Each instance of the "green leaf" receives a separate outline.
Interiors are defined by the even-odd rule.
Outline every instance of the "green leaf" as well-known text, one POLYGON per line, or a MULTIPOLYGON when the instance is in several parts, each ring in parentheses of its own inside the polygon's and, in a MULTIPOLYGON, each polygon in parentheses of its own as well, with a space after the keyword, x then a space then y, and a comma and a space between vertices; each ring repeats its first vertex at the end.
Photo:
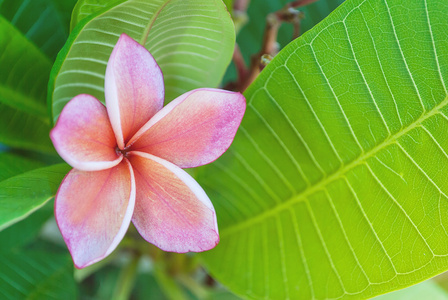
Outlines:
POLYGON ((85 18, 89 16, 99 12, 106 9, 106 8, 113 7, 120 3, 121 3, 127 0, 79 0, 76 4, 73 10, 70 25, 70 31, 72 31, 79 22, 85 18))
POLYGON ((228 291, 214 291, 210 293, 210 295, 205 299, 208 300, 241 300, 241 298, 235 295, 228 291))
POLYGON ((77 287, 73 278, 73 264, 69 256, 55 253, 28 251, 5 254, 0 255, 0 298, 5 300, 26 299, 44 299, 48 300, 73 299, 77 299, 78 295, 77 287))
POLYGON ((0 13, 8 20, 44 53, 53 61, 57 54, 64 44, 68 36, 68 30, 71 11, 76 1, 77 0, 5 0, 0 3, 0 13))
MULTIPOLYGON (((88 279, 88 284, 81 284, 81 293, 85 299, 100 299, 98 300, 114 299, 114 292, 120 273, 120 269, 112 264, 109 264, 93 273, 88 279)), ((89 268, 95 266, 95 265, 88 267, 89 268)), ((148 297, 148 293, 146 296, 148 297)), ((79 272, 79 270, 76 271, 79 272)))
POLYGON ((133 296, 138 300, 144 300, 148 298, 148 295, 151 295, 151 299, 158 300, 166 300, 167 298, 153 275, 148 273, 142 273, 137 277, 134 291, 133 296))
POLYGON ((38 161, 20 156, 12 153, 6 152, 2 152, 4 153, 0 153, 0 182, 6 179, 37 168, 45 166, 44 164, 38 161))
POLYGON ((37 48, 11 24, 6 19, 0 15, 0 35, 3 39, 0 39, 0 49, 1 53, 0 60, 0 64, 2 68, 0 75, 0 102, 14 108, 37 116, 46 117, 46 87, 51 68, 51 63, 45 55, 37 48))
POLYGON ((43 225, 53 214, 53 207, 54 203, 50 201, 40 209, 34 212, 28 217, 13 225, 0 232, 0 252, 4 253, 13 251, 28 244, 36 238, 41 229, 43 225))
POLYGON ((226 6, 227 9, 231 14, 233 10, 233 6, 234 0, 223 0, 223 2, 226 6))
POLYGON ((0 207, 3 207, 0 211, 0 230, 1 230, 21 220, 33 212, 41 207, 47 202, 54 197, 61 182, 66 173, 71 169, 67 164, 59 164, 48 167, 37 169, 12 177, 0 182, 0 207))
POLYGON ((14 109, 4 104, 0 103, 0 143, 13 147, 18 148, 48 153, 56 153, 49 137, 50 128, 48 121, 44 121, 39 117, 14 109))
POLYGON ((46 152, 55 152, 48 136, 50 129, 46 111, 46 87, 51 68, 51 62, 30 42, 0 14, 0 64, 2 68, 0 75, 0 129, 0 143, 15 147, 46 152))
POLYGON ((366 298, 407 286, 448 270, 448 182, 445 177, 448 170, 448 103, 446 81, 448 77, 448 4, 445 0, 419 1, 389 0, 352 0, 344 3, 320 24, 289 45, 271 62, 245 94, 248 104, 246 114, 232 147, 223 157, 210 166, 203 169, 198 179, 213 201, 217 212, 221 241, 216 248, 202 255, 215 278, 235 292, 255 299, 366 298))
POLYGON ((71 98, 81 93, 90 94, 104 101, 104 77, 107 61, 120 34, 125 32, 138 41, 145 45, 155 58, 160 66, 164 75, 165 85, 165 97, 168 101, 189 90, 201 87, 216 87, 223 75, 232 55, 234 44, 234 29, 229 15, 221 0, 196 0, 192 1, 174 0, 160 0, 149 3, 136 0, 129 0, 101 11, 96 15, 84 18, 71 33, 69 40, 58 57, 52 71, 49 88, 49 99, 52 110, 52 116, 55 121, 64 106, 71 98))

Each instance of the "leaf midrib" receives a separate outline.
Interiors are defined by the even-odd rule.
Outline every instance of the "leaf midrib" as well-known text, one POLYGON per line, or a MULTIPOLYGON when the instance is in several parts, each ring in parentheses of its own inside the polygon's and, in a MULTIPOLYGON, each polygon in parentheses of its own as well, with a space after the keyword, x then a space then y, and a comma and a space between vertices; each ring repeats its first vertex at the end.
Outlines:
POLYGON ((425 112, 413 122, 402 130, 390 136, 376 146, 361 155, 356 159, 347 164, 342 165, 341 167, 332 174, 323 178, 315 184, 307 188, 300 193, 293 196, 281 204, 263 212, 248 218, 243 221, 231 226, 224 228, 221 232, 221 237, 226 236, 239 231, 270 217, 290 207, 294 204, 300 201, 304 201, 308 196, 320 190, 331 182, 340 178, 350 170, 360 165, 369 158, 381 150, 394 143, 401 137, 405 135, 412 130, 416 128, 427 119, 441 112, 440 110, 448 104, 448 95, 446 95, 444 100, 436 106, 425 113, 425 112))
POLYGON ((140 44, 145 47, 146 42, 150 32, 157 18, 161 12, 171 0, 166 0, 157 10, 153 15, 150 20, 142 35, 142 37, 140 41, 140 44))

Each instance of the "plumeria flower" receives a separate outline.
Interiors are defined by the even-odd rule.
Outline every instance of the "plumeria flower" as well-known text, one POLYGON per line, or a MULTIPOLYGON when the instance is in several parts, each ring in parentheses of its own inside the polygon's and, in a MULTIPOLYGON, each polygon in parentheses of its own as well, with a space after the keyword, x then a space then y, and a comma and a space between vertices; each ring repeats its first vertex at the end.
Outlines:
POLYGON ((57 151, 64 160, 74 168, 67 174, 58 191, 55 202, 55 214, 57 223, 77 268, 83 268, 104 258, 115 249, 126 233, 131 221, 144 239, 163 250, 181 253, 205 251, 215 247, 219 240, 216 215, 212 203, 197 182, 181 168, 192 168, 212 162, 225 152, 232 142, 244 113, 246 105, 244 97, 239 93, 215 89, 198 89, 185 93, 164 107, 164 89, 162 72, 149 52, 126 34, 122 34, 113 50, 107 65, 105 80, 105 93, 106 107, 94 97, 86 94, 77 95, 65 106, 50 136, 57 151))

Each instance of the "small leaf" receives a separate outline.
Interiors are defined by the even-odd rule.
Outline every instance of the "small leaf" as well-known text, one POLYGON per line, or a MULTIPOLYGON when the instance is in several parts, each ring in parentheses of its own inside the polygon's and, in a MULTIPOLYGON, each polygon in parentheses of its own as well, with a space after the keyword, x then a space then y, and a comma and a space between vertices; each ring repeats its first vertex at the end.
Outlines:
POLYGON ((32 251, 22 251, 20 252, 3 253, 0 256, 0 298, 5 300, 26 299, 36 299, 57 300, 64 299, 69 300, 78 298, 78 291, 73 276, 73 263, 68 255, 62 254, 32 251))
POLYGON ((444 0, 405 1, 401 0, 351 0, 344 3, 322 22, 286 47, 275 57, 245 93, 248 104, 244 119, 232 147, 219 160, 203 169, 198 179, 214 203, 217 214, 221 240, 217 248, 202 254, 212 274, 234 292, 255 299, 367 298, 411 285, 440 273, 448 269, 448 101, 448 3, 444 0))
POLYGON ((52 71, 49 87, 49 102, 51 103, 53 120, 57 119, 61 110, 70 99, 81 93, 91 94, 104 102, 104 77, 107 61, 120 34, 124 32, 144 45, 152 54, 163 71, 165 86, 165 99, 169 101, 189 90, 201 87, 216 87, 220 81, 232 55, 234 44, 234 30, 230 16, 221 0, 196 0, 192 1, 172 0, 145 2, 134 0, 128 0, 117 4, 83 19, 72 32, 69 39, 57 59, 52 71))
POLYGON ((71 169, 67 164, 59 164, 48 167, 37 169, 12 177, 0 182, 0 207, 3 207, 0 211, 0 230, 1 230, 21 220, 42 206, 48 201, 54 197, 61 182, 66 173, 71 169))

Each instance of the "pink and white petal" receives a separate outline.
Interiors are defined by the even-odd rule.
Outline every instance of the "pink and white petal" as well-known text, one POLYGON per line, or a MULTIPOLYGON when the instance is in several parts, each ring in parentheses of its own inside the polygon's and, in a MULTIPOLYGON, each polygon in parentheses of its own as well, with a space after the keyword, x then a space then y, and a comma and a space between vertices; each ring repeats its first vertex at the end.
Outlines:
POLYGON ((136 135, 128 145, 132 150, 145 152, 163 158, 182 168, 188 168, 203 165, 214 161, 226 151, 232 142, 243 117, 246 105, 244 96, 238 93, 215 89, 198 89, 179 97, 166 106, 149 121, 136 135))
POLYGON ((112 126, 119 146, 122 150, 129 139, 156 113, 163 107, 164 95, 164 85, 162 72, 154 59, 146 49, 123 32, 112 52, 107 65, 105 79, 105 96, 107 109, 112 126))
POLYGON ((129 158, 134 170, 137 190, 136 199, 136 204, 132 220, 135 226, 144 239, 165 251, 183 253, 191 251, 196 252, 206 251, 215 247, 219 241, 219 236, 215 211, 211 202, 199 184, 187 173, 170 162, 146 153, 138 152, 129 152, 129 158))
POLYGON ((105 106, 98 100, 94 97, 86 94, 81 94, 69 101, 62 111, 57 122, 55 127, 51 131, 50 136, 57 152, 68 164, 77 169, 87 171, 94 171, 107 169, 117 165, 122 159, 122 155, 116 152, 116 139, 109 120, 105 106))
POLYGON ((110 254, 117 246, 124 236, 129 226, 134 209, 135 201, 135 182, 132 168, 128 160, 124 159, 120 164, 110 169, 93 172, 87 172, 74 169, 70 171, 63 181, 55 198, 55 214, 57 223, 64 239, 72 256, 76 268, 83 268, 101 260, 110 254))

